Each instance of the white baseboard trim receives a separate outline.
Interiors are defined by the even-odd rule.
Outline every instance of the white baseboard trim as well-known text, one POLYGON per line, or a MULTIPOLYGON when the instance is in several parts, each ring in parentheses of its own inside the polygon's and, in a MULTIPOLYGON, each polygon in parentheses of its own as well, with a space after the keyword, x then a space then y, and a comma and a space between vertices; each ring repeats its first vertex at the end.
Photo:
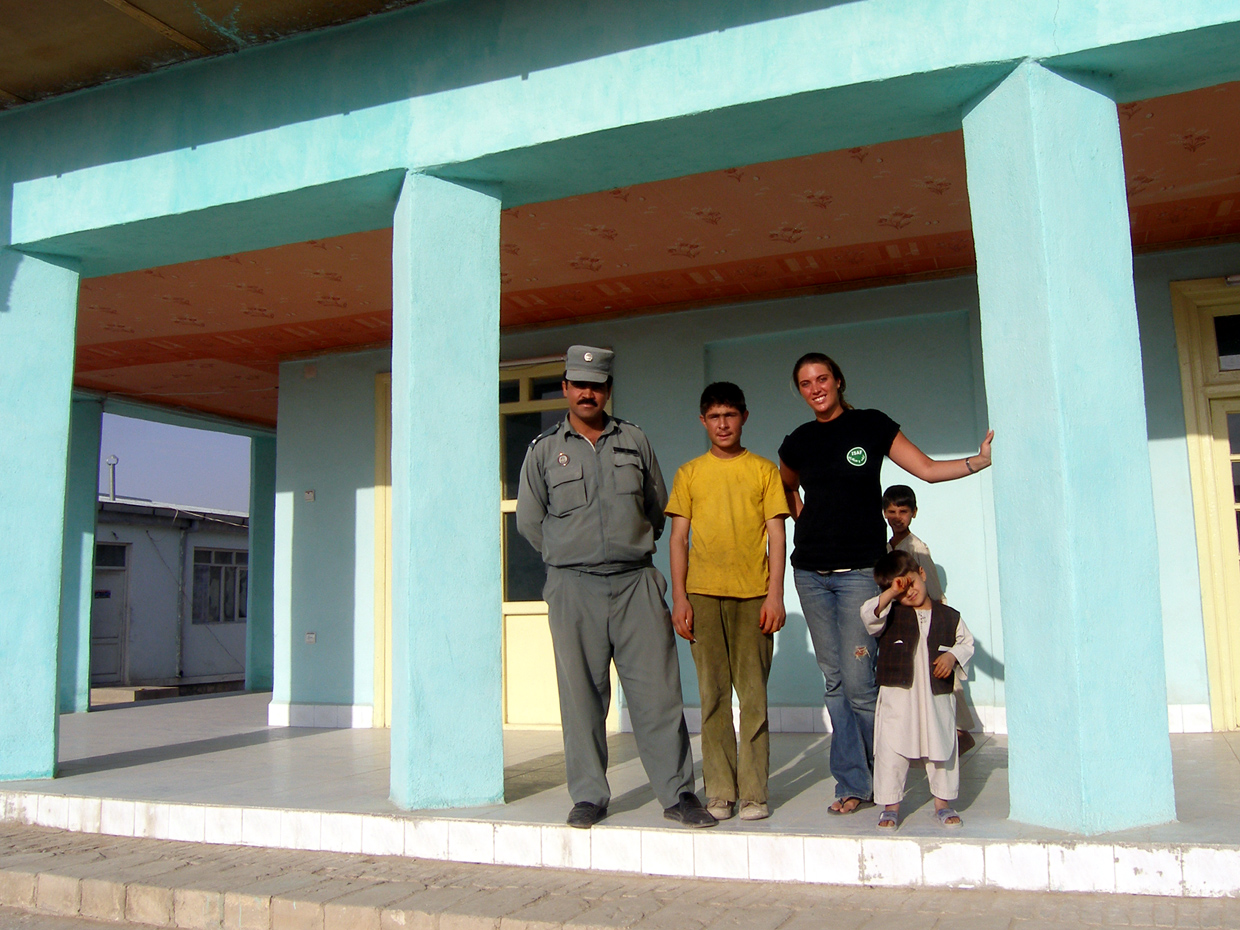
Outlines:
POLYGON ((1212 722, 1211 709, 1209 704, 1168 705, 1169 733, 1203 733, 1212 732, 1212 722))
POLYGON ((371 728, 373 724, 373 707, 369 705, 351 705, 317 704, 271 701, 268 706, 268 727, 346 728, 371 728))
MULTIPOLYGON (((831 733, 831 723, 825 707, 770 706, 768 710, 769 728, 771 733, 831 733)), ((1168 733, 1200 733, 1213 732, 1209 704, 1168 705, 1168 733)), ((1001 735, 1008 733, 1005 706, 971 705, 975 717, 980 721, 980 732, 1001 735)), ((691 733, 699 733, 701 729, 701 712, 699 707, 684 707, 686 725, 691 733)), ((620 708, 620 732, 633 732, 627 708, 620 708)), ((733 726, 739 728, 739 708, 733 706, 733 726)))

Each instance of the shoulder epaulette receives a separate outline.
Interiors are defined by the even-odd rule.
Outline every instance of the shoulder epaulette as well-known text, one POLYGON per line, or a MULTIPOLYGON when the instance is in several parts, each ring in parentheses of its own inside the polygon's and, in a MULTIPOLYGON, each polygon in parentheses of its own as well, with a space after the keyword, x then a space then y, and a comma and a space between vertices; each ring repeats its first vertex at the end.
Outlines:
POLYGON ((529 444, 529 448, 534 447, 538 442, 555 434, 559 429, 562 421, 559 421, 532 439, 529 444))

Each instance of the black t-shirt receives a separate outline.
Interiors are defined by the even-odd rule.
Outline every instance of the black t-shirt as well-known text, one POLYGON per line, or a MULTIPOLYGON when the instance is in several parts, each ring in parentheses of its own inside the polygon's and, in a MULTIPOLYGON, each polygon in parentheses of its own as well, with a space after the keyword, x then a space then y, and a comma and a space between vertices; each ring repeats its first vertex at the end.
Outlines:
POLYGON ((827 422, 812 421, 801 426, 786 437, 779 450, 780 460, 799 474, 805 504, 795 528, 792 564, 795 568, 817 571, 871 567, 886 550, 886 529, 882 514, 881 466, 900 428, 891 418, 877 410, 846 409, 836 418, 827 422))

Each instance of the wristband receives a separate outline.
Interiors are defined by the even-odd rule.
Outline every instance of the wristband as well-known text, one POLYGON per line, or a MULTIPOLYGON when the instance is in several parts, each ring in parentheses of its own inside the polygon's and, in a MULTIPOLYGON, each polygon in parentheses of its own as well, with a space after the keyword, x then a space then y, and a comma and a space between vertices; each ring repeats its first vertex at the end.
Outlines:
POLYGON ((975 469, 971 466, 970 461, 971 456, 965 458, 964 463, 969 474, 974 474, 976 473, 975 469))

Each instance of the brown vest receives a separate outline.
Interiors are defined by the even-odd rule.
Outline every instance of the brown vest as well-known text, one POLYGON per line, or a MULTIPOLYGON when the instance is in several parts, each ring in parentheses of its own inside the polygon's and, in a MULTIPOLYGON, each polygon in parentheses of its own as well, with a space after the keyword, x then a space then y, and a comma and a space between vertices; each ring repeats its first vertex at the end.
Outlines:
MULTIPOLYGON (((911 688, 914 676, 913 661, 920 635, 915 609, 893 602, 885 629, 877 638, 876 683, 881 686, 911 688)), ((927 638, 931 691, 936 695, 952 693, 954 686, 954 676, 940 679, 933 676, 933 664, 940 652, 940 646, 954 647, 960 615, 957 611, 936 601, 931 601, 931 618, 927 638)))

